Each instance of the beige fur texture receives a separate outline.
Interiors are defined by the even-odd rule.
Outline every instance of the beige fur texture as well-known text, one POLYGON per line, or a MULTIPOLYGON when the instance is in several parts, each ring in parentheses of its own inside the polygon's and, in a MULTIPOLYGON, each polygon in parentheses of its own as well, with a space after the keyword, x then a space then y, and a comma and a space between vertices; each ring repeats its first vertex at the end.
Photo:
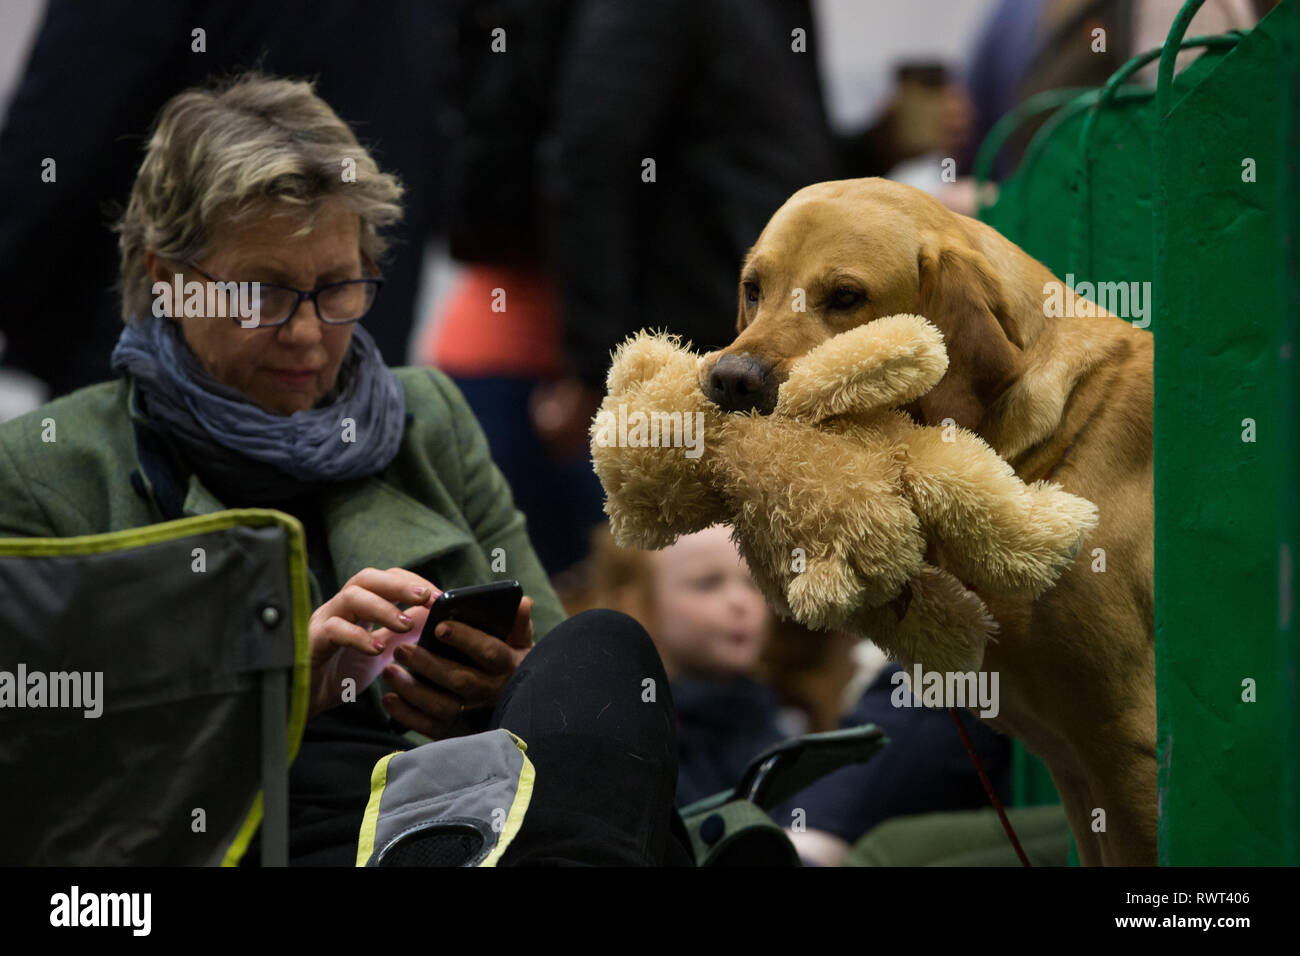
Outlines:
POLYGON ((622 546, 656 549, 713 523, 728 524, 761 589, 776 612, 814 629, 845 628, 868 636, 908 668, 942 671, 978 671, 996 624, 969 584, 999 594, 1040 595, 1075 557, 1085 534, 1097 524, 1096 506, 1044 481, 1027 487, 981 438, 958 426, 921 427, 895 408, 929 392, 948 369, 941 333, 916 315, 896 315, 835 335, 794 363, 773 414, 725 413, 702 395, 698 380, 700 359, 669 337, 640 333, 619 348, 608 377, 608 393, 592 428, 592 453, 615 539, 622 546), (697 415, 704 447, 697 458, 688 457, 665 425, 682 415, 697 415), (953 573, 925 562, 931 543, 953 555, 953 573), (639 413, 661 427, 620 434, 618 423, 639 413), (889 605, 902 594, 911 598, 901 621, 889 605))
MULTIPOLYGON (((936 427, 950 420, 981 436, 1029 486, 1046 477, 1100 507, 1100 524, 1055 586, 1036 596, 999 594, 971 584, 1000 626, 997 642, 988 644, 983 669, 1000 674, 1001 712, 986 723, 1023 741, 1048 767, 1063 801, 1083 864, 1155 865, 1158 827, 1153 558, 1153 338, 1151 332, 1098 308, 1063 316, 1047 304, 1064 286, 1048 268, 984 223, 953 213, 927 194, 898 183, 870 178, 819 183, 799 190, 774 214, 746 258, 740 275, 736 340, 701 363, 702 382, 722 356, 745 356, 766 369, 780 390, 806 354, 839 334, 900 313, 922 314, 943 333, 949 368, 937 385, 906 408, 917 422, 936 427), (796 294, 808 307, 791 308, 796 294)), ((925 556, 930 563, 961 576, 962 557, 936 545, 925 556)))

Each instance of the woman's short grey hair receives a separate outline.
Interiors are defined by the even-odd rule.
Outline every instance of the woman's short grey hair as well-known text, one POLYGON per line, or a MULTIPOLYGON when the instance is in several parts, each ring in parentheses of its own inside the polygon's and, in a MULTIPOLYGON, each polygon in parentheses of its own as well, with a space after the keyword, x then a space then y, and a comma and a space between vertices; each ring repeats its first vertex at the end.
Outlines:
POLYGON ((388 246, 380 231, 401 219, 403 187, 394 175, 383 173, 343 120, 315 92, 311 83, 246 72, 210 87, 186 90, 171 98, 159 112, 125 211, 115 228, 119 235, 122 318, 127 322, 151 315, 153 283, 146 271, 145 254, 150 249, 162 258, 183 263, 205 256, 219 226, 279 206, 302 213, 303 225, 295 235, 307 235, 323 201, 336 197, 359 216, 361 252, 378 264, 388 246))

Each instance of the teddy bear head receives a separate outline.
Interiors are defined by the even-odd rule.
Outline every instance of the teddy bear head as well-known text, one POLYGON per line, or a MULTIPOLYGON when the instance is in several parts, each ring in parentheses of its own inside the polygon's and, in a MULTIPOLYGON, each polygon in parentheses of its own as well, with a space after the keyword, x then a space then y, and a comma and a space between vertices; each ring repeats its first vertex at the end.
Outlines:
POLYGON ((725 504, 710 479, 704 443, 723 413, 700 390, 696 375, 697 357, 674 336, 643 331, 629 338, 617 350, 607 377, 607 394, 590 427, 592 462, 606 492, 605 509, 614 539, 620 546, 656 550, 672 544, 679 536, 704 529, 722 519, 725 504))
MULTIPOLYGON (((615 539, 621 546, 654 549, 664 548, 681 536, 720 522, 730 523, 731 512, 720 490, 719 467, 735 467, 735 462, 719 463, 706 450, 707 443, 723 439, 737 415, 723 411, 707 397, 699 384, 712 356, 697 356, 675 336, 642 331, 618 347, 607 376, 607 394, 590 428, 593 464, 606 492, 605 510, 615 539)), ((909 402, 932 388, 948 368, 940 332, 922 317, 897 314, 836 335, 793 362, 771 418, 811 424, 846 415, 864 416, 909 402)), ((780 455, 778 431, 774 429, 772 455, 780 455)))

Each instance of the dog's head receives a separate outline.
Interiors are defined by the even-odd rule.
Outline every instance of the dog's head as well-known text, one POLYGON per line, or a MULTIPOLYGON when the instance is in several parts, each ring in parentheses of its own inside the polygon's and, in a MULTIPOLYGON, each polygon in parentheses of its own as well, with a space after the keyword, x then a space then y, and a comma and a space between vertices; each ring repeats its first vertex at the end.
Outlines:
POLYGON ((705 356, 700 365, 700 386, 712 401, 724 410, 772 412, 780 388, 796 359, 836 334, 886 316, 907 312, 925 317, 941 331, 951 364, 939 385, 918 401, 916 410, 928 424, 950 419, 975 430, 988 407, 1024 371, 1023 351, 1042 329, 1042 284, 1050 272, 985 225, 952 212, 921 191, 879 178, 820 183, 798 191, 775 213, 748 254, 740 278, 737 337, 729 347, 705 356))

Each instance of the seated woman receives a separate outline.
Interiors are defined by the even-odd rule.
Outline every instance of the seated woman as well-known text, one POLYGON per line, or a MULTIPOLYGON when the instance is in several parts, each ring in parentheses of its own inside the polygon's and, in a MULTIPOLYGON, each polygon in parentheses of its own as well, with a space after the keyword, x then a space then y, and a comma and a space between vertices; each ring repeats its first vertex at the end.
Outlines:
POLYGON ((119 225, 124 329, 111 358, 119 380, 85 388, 0 427, 0 536, 58 537, 108 532, 236 507, 274 507, 299 517, 307 534, 312 598, 310 719, 290 776, 290 861, 353 864, 373 765, 391 751, 468 730, 503 726, 525 740, 538 777, 523 826, 501 862, 688 863, 672 805, 676 776, 675 714, 669 693, 648 705, 640 696, 644 678, 668 684, 650 639, 633 620, 606 610, 567 619, 530 545, 523 520, 459 391, 436 369, 388 369, 361 323, 381 288, 382 228, 400 219, 402 186, 379 168, 348 127, 305 83, 247 74, 212 89, 189 90, 170 99, 158 117, 119 225), (496 576, 517 578, 527 593, 506 643, 459 623, 440 636, 473 660, 469 667, 412 646, 396 647, 382 678, 355 701, 341 702, 340 656, 373 655, 421 625, 440 589, 488 582, 496 576), (214 283, 239 283, 241 311, 231 312, 214 283), (40 438, 48 419, 55 421, 57 441, 40 438), (219 296, 187 294, 190 282, 219 296))

